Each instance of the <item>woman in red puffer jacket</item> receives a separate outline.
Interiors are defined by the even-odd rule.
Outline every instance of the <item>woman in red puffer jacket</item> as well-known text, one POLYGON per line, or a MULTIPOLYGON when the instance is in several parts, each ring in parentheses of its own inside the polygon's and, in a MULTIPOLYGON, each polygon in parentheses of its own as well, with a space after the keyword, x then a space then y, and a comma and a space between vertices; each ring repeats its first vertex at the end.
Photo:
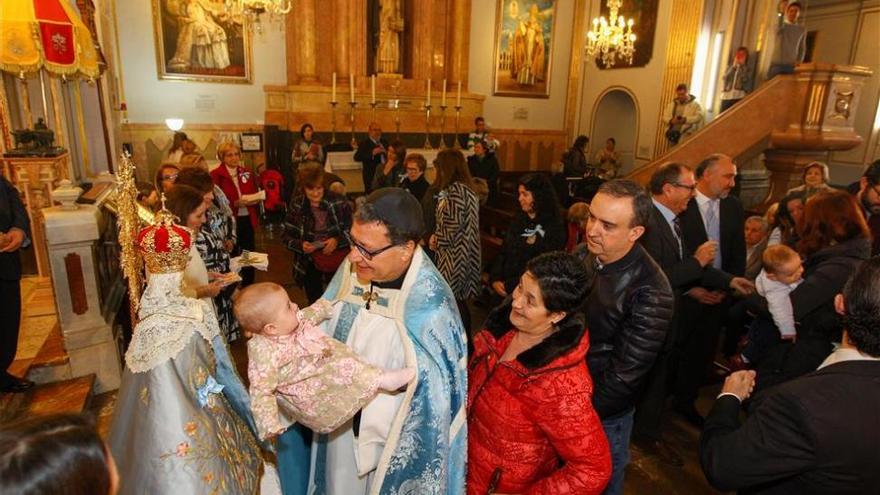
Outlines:
POLYGON ((469 365, 468 424, 468 462, 467 495, 508 494, 600 494, 612 473, 609 447, 599 419, 591 404, 592 384, 585 360, 589 342, 582 315, 577 311, 586 296, 589 285, 583 264, 571 255, 553 251, 531 260, 511 298, 490 313, 485 328, 474 339, 475 351, 469 365))

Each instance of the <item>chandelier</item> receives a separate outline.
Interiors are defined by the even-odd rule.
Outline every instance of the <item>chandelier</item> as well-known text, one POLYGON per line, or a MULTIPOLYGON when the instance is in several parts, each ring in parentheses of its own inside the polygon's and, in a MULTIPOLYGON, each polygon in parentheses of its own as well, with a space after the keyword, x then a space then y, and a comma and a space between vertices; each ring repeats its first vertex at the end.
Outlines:
POLYGON ((634 53, 636 36, 632 31, 634 22, 632 18, 627 20, 622 16, 617 15, 621 4, 621 0, 608 0, 607 3, 610 14, 608 20, 603 16, 593 19, 592 28, 587 34, 587 41, 586 52, 589 57, 601 56, 602 63, 606 67, 612 67, 617 57, 628 64, 632 63, 634 53))
POLYGON ((241 15, 247 18, 252 23, 249 25, 256 25, 257 30, 261 30, 260 20, 262 14, 268 14, 272 17, 289 13, 292 7, 291 0, 225 0, 226 11, 235 16, 241 15))

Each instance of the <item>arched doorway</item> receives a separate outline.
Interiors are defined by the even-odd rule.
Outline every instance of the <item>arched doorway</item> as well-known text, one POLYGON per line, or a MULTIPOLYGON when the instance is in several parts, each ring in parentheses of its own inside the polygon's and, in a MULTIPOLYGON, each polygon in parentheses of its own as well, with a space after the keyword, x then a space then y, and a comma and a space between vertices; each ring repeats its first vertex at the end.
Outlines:
POLYGON ((633 170, 638 132, 638 110, 635 100, 629 91, 623 88, 609 88, 600 96, 593 112, 592 124, 592 131, 590 135, 590 142, 593 155, 604 146, 607 139, 613 137, 616 142, 616 149, 619 154, 621 162, 621 175, 633 170))

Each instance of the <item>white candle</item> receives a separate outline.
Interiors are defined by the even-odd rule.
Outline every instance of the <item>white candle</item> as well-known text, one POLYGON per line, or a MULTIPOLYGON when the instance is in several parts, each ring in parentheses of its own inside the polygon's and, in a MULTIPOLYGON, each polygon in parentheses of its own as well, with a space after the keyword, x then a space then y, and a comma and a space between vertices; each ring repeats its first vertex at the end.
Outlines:
POLYGON ((333 71, 332 78, 332 85, 331 102, 336 102, 337 100, 337 73, 333 71))
POLYGON ((350 102, 355 102, 355 96, 354 79, 354 75, 350 73, 350 102))
POLYGON ((431 94, 431 80, 429 77, 426 82, 426 106, 430 106, 431 94))
POLYGON ((442 107, 446 107, 447 101, 447 81, 444 77, 442 84, 442 94, 441 105, 442 107))
POLYGON ((371 75, 371 101, 372 103, 376 103, 376 77, 375 75, 371 75))
POLYGON ((461 107, 461 94, 462 82, 459 80, 457 84, 457 99, 456 106, 461 107))

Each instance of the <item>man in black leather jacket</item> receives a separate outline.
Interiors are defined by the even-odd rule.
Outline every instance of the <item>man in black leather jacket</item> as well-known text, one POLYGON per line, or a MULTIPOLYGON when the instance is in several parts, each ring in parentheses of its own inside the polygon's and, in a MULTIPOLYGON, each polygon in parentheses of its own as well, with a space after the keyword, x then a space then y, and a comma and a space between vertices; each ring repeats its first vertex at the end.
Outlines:
POLYGON ((662 347, 673 313, 673 293, 666 276, 657 264, 637 241, 645 231, 645 226, 651 214, 652 202, 640 185, 630 180, 613 180, 601 185, 590 206, 590 217, 586 229, 586 243, 590 254, 586 262, 593 275, 592 286, 585 308, 590 338, 590 347, 587 360, 594 383, 593 404, 602 421, 611 450, 613 473, 605 494, 622 493, 624 469, 629 460, 629 443, 634 411, 640 390, 662 347))

